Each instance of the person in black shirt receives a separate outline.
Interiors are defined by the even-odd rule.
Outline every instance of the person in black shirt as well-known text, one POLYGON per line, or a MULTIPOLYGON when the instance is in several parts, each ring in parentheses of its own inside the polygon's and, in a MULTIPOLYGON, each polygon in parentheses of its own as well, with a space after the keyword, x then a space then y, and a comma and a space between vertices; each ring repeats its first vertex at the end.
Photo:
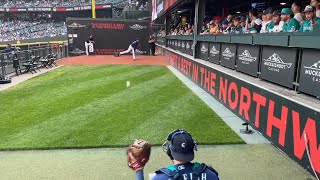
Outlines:
POLYGON ((155 37, 152 35, 150 35, 148 42, 149 44, 152 56, 155 56, 155 37))

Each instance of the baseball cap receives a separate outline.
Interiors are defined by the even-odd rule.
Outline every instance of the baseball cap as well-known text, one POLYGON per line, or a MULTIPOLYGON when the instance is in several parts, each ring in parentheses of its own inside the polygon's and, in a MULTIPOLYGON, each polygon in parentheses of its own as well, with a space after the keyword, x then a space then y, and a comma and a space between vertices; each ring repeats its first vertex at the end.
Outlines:
POLYGON ((213 20, 212 20, 208 23, 211 25, 213 25, 215 21, 213 20))
POLYGON ((189 162, 193 160, 194 158, 194 153, 195 143, 190 134, 187 133, 183 131, 180 132, 182 133, 177 134, 172 138, 171 143, 171 154, 174 159, 180 161, 185 162, 189 162))
POLYGON ((303 12, 305 13, 308 12, 314 12, 315 10, 315 8, 313 6, 307 5, 304 10, 303 12))
POLYGON ((282 10, 278 9, 273 12, 273 16, 280 16, 281 15, 281 11, 282 10))
POLYGON ((222 25, 228 25, 230 23, 226 20, 225 19, 222 23, 222 25))
POLYGON ((267 8, 269 9, 265 9, 262 14, 264 15, 271 14, 273 13, 271 8, 267 8))
POLYGON ((288 14, 292 16, 294 15, 293 11, 289 8, 283 8, 281 12, 281 14, 288 14))

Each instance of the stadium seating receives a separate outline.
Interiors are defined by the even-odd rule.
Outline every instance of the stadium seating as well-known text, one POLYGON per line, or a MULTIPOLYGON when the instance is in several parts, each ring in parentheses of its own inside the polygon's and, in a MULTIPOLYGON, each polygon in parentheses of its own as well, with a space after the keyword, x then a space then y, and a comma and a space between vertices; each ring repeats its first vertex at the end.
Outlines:
POLYGON ((17 20, 13 21, 8 21, 4 22, 0 21, 0 42, 9 41, 14 41, 27 39, 45 37, 53 37, 59 35, 66 35, 67 31, 66 26, 62 23, 56 23, 38 22, 24 21, 17 20))
MULTIPOLYGON (((62 2, 57 0, 50 1, 48 0, 10 0, 11 1, 1 2, 0 1, 0 6, 4 8, 15 8, 34 7, 69 7, 78 6, 91 5, 91 1, 86 0, 85 2, 81 2, 67 1, 62 2)), ((120 0, 97 0, 96 3, 98 4, 102 4, 111 3, 119 1, 120 0)))

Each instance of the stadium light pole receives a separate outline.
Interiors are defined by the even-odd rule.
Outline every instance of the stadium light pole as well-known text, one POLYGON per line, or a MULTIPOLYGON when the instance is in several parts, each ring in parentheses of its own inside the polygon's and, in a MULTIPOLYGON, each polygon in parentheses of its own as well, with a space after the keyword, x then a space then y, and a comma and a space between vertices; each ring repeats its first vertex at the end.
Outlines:
POLYGON ((92 18, 96 18, 96 11, 95 4, 95 0, 92 0, 92 18))

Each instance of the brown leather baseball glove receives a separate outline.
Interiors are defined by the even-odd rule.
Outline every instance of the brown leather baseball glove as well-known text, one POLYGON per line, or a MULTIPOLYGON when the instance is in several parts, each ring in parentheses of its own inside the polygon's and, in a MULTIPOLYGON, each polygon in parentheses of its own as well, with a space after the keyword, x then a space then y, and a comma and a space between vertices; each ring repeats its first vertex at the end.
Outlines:
POLYGON ((143 140, 135 140, 133 143, 128 146, 127 150, 127 154, 128 166, 134 170, 135 171, 143 168, 148 161, 151 153, 151 146, 147 141, 143 140))

